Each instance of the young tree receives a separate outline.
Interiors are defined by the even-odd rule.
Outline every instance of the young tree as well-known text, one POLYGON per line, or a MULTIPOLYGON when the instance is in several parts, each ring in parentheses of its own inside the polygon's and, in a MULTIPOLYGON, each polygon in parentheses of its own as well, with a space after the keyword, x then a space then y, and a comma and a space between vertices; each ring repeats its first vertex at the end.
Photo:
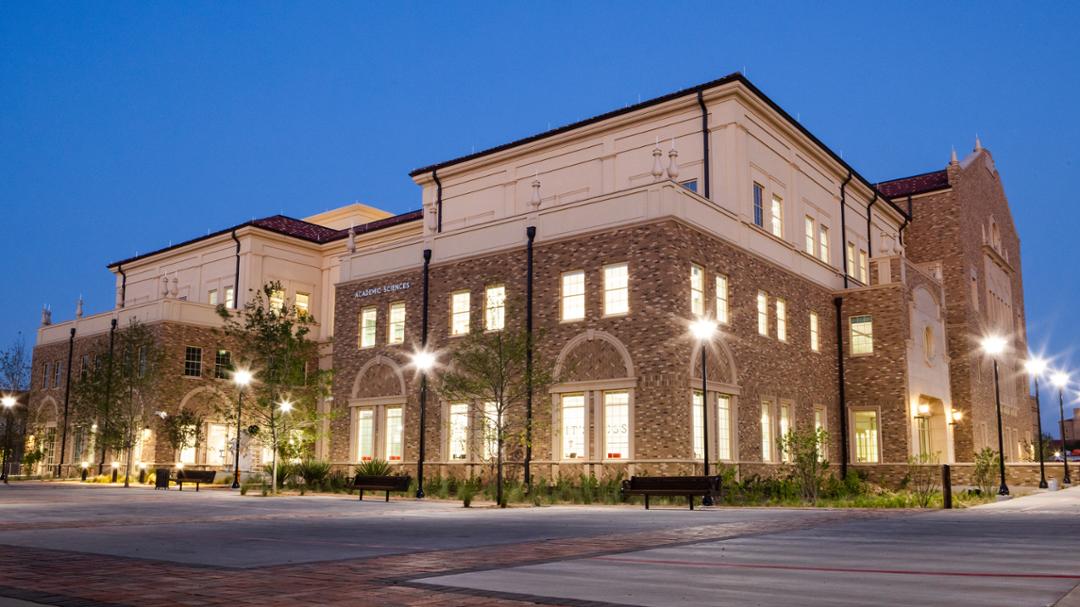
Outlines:
MULTIPOLYGON (((329 392, 329 373, 318 369, 318 344, 308 337, 316 322, 313 316, 287 302, 280 282, 270 282, 257 291, 238 314, 220 305, 217 312, 225 321, 224 333, 238 344, 236 361, 239 367, 249 366, 255 381, 246 389, 241 423, 248 422, 248 434, 272 452, 272 493, 277 493, 278 459, 283 446, 300 429, 311 431, 318 426, 320 415, 317 409, 319 398, 329 392)), ((225 415, 236 421, 234 410, 225 410, 225 415)))
POLYGON ((810 428, 802 429, 796 428, 789 431, 777 440, 780 451, 787 455, 792 466, 795 479, 800 488, 803 498, 816 505, 819 494, 829 463, 825 456, 828 440, 828 433, 823 428, 810 428))
MULTIPOLYGON (((9 396, 28 390, 30 381, 30 357, 21 334, 6 349, 0 352, 0 396, 9 396)), ((15 440, 23 433, 18 420, 23 418, 25 424, 25 411, 25 403, 21 403, 22 411, 18 412, 8 407, 0 407, 0 440, 2 440, 0 458, 5 466, 0 474, 6 484, 8 468, 13 455, 15 440)))
POLYGON ((525 442, 525 416, 517 410, 523 410, 531 389, 533 397, 546 393, 548 387, 556 381, 552 367, 538 356, 537 344, 540 340, 534 333, 533 342, 534 352, 531 379, 527 370, 528 334, 523 330, 515 330, 508 327, 498 331, 475 330, 458 342, 450 352, 447 367, 441 375, 438 392, 445 401, 478 403, 484 427, 484 440, 494 442, 492 454, 495 461, 497 501, 503 507, 504 455, 508 439, 525 442))
POLYGON ((179 462, 181 452, 188 447, 198 448, 203 439, 203 426, 205 417, 190 409, 184 409, 176 414, 165 416, 163 420, 163 431, 164 437, 172 449, 174 458, 179 462))

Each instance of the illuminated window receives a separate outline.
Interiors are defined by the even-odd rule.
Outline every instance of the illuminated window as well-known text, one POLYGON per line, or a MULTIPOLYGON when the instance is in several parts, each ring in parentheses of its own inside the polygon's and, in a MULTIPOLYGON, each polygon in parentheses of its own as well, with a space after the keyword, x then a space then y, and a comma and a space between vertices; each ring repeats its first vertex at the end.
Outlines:
POLYGON ((755 226, 764 227, 763 200, 763 186, 757 183, 753 183, 753 214, 755 226))
POLYGON ((225 288, 225 307, 231 309, 235 307, 235 293, 234 288, 230 286, 225 288))
POLYGON ((810 255, 815 255, 815 236, 816 232, 815 227, 815 220, 811 217, 807 216, 805 219, 805 252, 810 255))
POLYGON ((857 278, 856 274, 855 255, 855 246, 852 242, 848 242, 847 245, 846 255, 847 265, 847 275, 852 278, 857 278))
POLYGON ((367 348, 372 347, 376 344, 377 322, 377 308, 373 307, 366 307, 361 310, 360 329, 360 348, 367 348))
POLYGON ((772 461, 773 441, 771 403, 767 401, 763 401, 761 407, 761 415, 760 419, 761 431, 761 445, 762 461, 767 462, 772 461))
POLYGON ((451 294, 451 336, 457 336, 464 335, 468 333, 470 329, 470 292, 466 291, 462 291, 451 294))
POLYGON ((499 412, 497 402, 484 402, 483 418, 483 460, 488 461, 496 459, 498 446, 499 412))
POLYGON ((869 315, 862 316, 854 316, 850 318, 850 329, 851 355, 873 354, 873 332, 872 317, 869 315))
POLYGON ((214 377, 217 379, 226 379, 231 376, 230 372, 232 368, 231 359, 231 355, 228 350, 218 349, 215 355, 215 364, 214 377))
POLYGON ((775 304, 776 308, 776 327, 777 339, 783 341, 787 341, 786 328, 786 301, 777 297, 775 304))
POLYGON ((877 463, 879 459, 878 450, 878 420, 876 411, 854 411, 855 453, 855 463, 877 463))
POLYGON ((585 458, 585 440, 586 436, 585 417, 585 394, 574 394, 572 395, 563 395, 561 400, 562 424, 562 457, 565 460, 585 458))
POLYGON ((358 451, 358 460, 362 462, 371 461, 375 458, 374 425, 374 411, 371 409, 361 409, 358 413, 357 437, 358 451))
POLYGON ((469 408, 468 404, 452 404, 449 408, 449 451, 451 460, 463 460, 467 459, 468 451, 468 442, 469 408))
POLYGON ((575 271, 562 274, 561 311, 561 320, 566 321, 579 320, 585 318, 585 276, 584 271, 575 271))
POLYGON ((705 290, 704 268, 692 263, 690 275, 691 299, 691 313, 696 316, 704 316, 704 288, 705 290))
POLYGON ((194 425, 183 426, 181 435, 188 438, 190 442, 186 442, 180 446, 180 454, 179 461, 184 464, 196 464, 196 445, 193 437, 197 431, 194 425))
POLYGON ((771 230, 774 236, 782 238, 783 236, 783 203, 781 198, 774 195, 771 202, 771 230))
POLYGON ((692 395, 692 409, 693 455, 695 459, 704 458, 704 426, 702 396, 701 391, 694 391, 692 395))
POLYGON ((228 465, 228 455, 231 451, 230 425, 217 423, 208 423, 205 442, 206 446, 205 465, 220 466, 228 465))
POLYGON ((301 293, 297 292, 295 296, 295 305, 298 316, 303 317, 307 317, 310 313, 310 294, 306 293, 301 293))
POLYGON ((732 460, 731 437, 732 420, 731 397, 730 395, 721 394, 717 396, 717 427, 718 449, 717 457, 722 460, 732 460))
POLYGON ((216 289, 208 290, 207 302, 211 305, 218 305, 218 292, 216 289))
POLYGON ((404 302, 396 302, 389 304, 388 344, 400 344, 404 342, 405 334, 406 307, 404 302))
POLYGON ((869 284, 868 263, 867 251, 859 250, 859 280, 865 284, 869 284))
POLYGON ((818 352, 820 348, 819 325, 819 319, 816 312, 810 312, 810 346, 812 351, 818 352))
POLYGON ((727 276, 719 275, 716 278, 715 290, 716 304, 716 318, 717 322, 726 324, 730 323, 728 293, 728 280, 727 276))
POLYGON ((385 410, 386 418, 386 445, 387 461, 392 462, 400 462, 402 459, 403 426, 402 421, 402 411, 401 407, 390 407, 385 410))
POLYGON ((605 422, 605 451, 607 459, 619 459, 629 457, 629 393, 624 391, 604 392, 605 422))
POLYGON ((758 333, 764 336, 768 336, 768 299, 767 294, 763 291, 758 291, 757 298, 757 315, 758 333))
POLYGON ((284 309, 285 299, 285 292, 282 290, 272 290, 269 297, 269 310, 279 313, 284 309))
POLYGON ((821 261, 826 263, 830 263, 829 238, 829 232, 828 227, 821 225, 819 231, 819 253, 821 261))
MULTIPOLYGON (((827 432, 827 413, 824 407, 820 405, 815 405, 814 410, 814 430, 819 433, 823 432, 827 432)), ((826 454, 824 450, 825 445, 819 443, 817 458, 820 461, 824 461, 826 454)))
POLYGON ((201 377, 202 353, 202 348, 187 346, 185 349, 184 370, 183 375, 190 377, 201 377))
POLYGON ((604 315, 611 315, 625 314, 629 311, 628 284, 628 264, 618 264, 604 267, 604 315))
POLYGON ((506 295, 504 286, 499 285, 488 287, 485 292, 485 329, 488 331, 499 331, 503 329, 505 325, 505 303, 506 295))
MULTIPOLYGON (((779 437, 782 441, 787 436, 791 429, 791 408, 789 404, 784 404, 782 403, 780 407, 779 432, 779 437)), ((781 455, 782 461, 789 462, 792 460, 792 454, 786 450, 782 450, 781 455)))

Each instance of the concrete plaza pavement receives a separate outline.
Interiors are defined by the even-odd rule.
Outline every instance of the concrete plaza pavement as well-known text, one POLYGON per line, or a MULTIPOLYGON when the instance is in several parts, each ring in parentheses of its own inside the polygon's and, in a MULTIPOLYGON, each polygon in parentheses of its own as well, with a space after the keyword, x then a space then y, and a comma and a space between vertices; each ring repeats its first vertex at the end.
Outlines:
POLYGON ((1080 531, 1080 489, 1035 495, 969 510, 924 512, 757 508, 665 509, 595 506, 463 510, 458 502, 394 500, 389 503, 346 496, 258 498, 220 489, 170 492, 65 483, 18 482, 0 489, 0 596, 41 604, 88 605, 551 605, 1052 605, 1080 582, 1080 567, 1067 556, 1080 531))

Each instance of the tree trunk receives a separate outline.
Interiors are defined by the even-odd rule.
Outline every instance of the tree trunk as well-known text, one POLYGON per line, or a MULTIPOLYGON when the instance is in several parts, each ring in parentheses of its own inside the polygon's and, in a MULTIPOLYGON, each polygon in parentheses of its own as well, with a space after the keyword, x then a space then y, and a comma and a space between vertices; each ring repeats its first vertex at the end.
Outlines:
POLYGON ((128 443, 127 452, 126 467, 124 483, 124 488, 129 488, 129 481, 131 473, 132 459, 134 443, 134 438, 129 428, 129 433, 127 439, 127 445, 128 443))
POLYGON ((503 498, 503 439, 501 433, 500 433, 497 440, 497 504, 501 507, 506 507, 503 498))

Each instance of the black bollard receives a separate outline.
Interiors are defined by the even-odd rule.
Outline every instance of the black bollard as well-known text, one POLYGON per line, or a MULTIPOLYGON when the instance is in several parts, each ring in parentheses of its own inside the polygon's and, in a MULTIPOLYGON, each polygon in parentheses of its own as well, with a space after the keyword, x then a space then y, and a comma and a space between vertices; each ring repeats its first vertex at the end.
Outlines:
POLYGON ((952 509, 953 505, 951 483, 951 470, 949 464, 942 465, 943 505, 944 509, 952 509))

